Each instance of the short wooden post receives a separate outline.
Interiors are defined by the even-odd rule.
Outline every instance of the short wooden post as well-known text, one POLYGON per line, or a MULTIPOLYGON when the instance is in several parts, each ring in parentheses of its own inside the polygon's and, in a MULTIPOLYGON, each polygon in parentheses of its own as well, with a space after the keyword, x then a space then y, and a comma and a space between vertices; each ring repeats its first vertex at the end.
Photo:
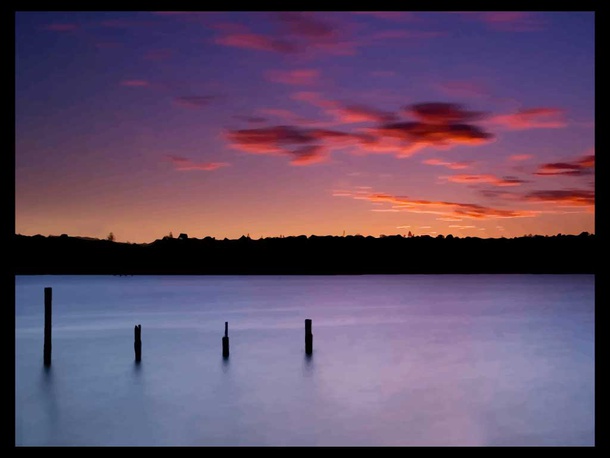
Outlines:
POLYGON ((222 339, 222 353, 224 358, 228 358, 229 356, 229 347, 228 326, 228 322, 225 322, 225 331, 224 335, 222 339))
POLYGON ((44 287, 45 307, 44 335, 44 366, 51 366, 52 338, 52 287, 44 287))
POLYGON ((140 363, 141 359, 141 350, 142 346, 141 337, 141 325, 136 325, 134 328, 134 339, 135 361, 140 363))
POLYGON ((312 327, 312 320, 310 319, 305 319, 305 351, 307 355, 311 355, 313 350, 313 336, 311 331, 312 327))

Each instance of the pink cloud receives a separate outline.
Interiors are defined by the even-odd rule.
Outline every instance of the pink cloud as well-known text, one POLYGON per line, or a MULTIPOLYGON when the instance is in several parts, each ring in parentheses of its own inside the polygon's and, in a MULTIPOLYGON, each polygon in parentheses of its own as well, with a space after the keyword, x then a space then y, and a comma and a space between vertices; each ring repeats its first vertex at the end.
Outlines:
POLYGON ((414 116, 423 122, 431 124, 440 124, 463 123, 475 120, 483 117, 483 113, 465 110, 461 105, 451 103, 429 102, 411 105, 405 108, 405 112, 414 116))
POLYGON ((311 129, 292 126, 273 126, 264 128, 233 130, 229 130, 226 135, 232 147, 248 153, 270 155, 286 156, 291 157, 290 164, 295 165, 307 165, 326 161, 329 157, 330 149, 339 148, 354 142, 351 134, 324 129, 311 129))
POLYGON ((309 165, 323 162, 327 162, 329 155, 327 150, 322 146, 318 145, 314 145, 298 149, 291 152, 294 157, 291 159, 290 164, 298 166, 309 165))
POLYGON ((570 162, 565 162, 547 163, 540 165, 538 169, 535 173, 535 175, 544 176, 555 176, 560 175, 577 176, 588 175, 593 173, 592 169, 595 165, 595 154, 591 155, 587 155, 570 162))
POLYGON ((335 116, 335 118, 342 122, 347 124, 365 122, 391 122, 396 120, 398 118, 394 114, 362 105, 350 105, 342 106, 338 104, 334 108, 329 110, 329 113, 335 116))
POLYGON ((284 71, 278 70, 273 70, 266 73, 267 77, 270 81, 293 85, 311 85, 317 83, 320 75, 320 71, 313 69, 299 69, 295 70, 284 71))
POLYGON ((315 142, 315 138, 310 135, 306 130, 291 126, 275 126, 265 128, 233 130, 229 131, 227 135, 232 144, 240 149, 248 152, 264 154, 283 154, 291 151, 286 147, 309 145, 315 142))
POLYGON ((363 193, 352 193, 351 197, 355 199, 365 200, 373 203, 380 202, 390 204, 392 209, 409 212, 438 214, 445 218, 495 219, 500 218, 532 217, 537 215, 537 212, 526 210, 510 210, 493 208, 476 204, 445 201, 434 201, 419 199, 414 199, 404 196, 399 196, 383 193, 363 193))
POLYGON ((397 157, 402 158, 410 157, 418 151, 428 146, 422 142, 409 142, 399 138, 395 138, 386 136, 382 133, 372 131, 359 137, 359 142, 358 149, 353 153, 358 155, 367 154, 393 154, 397 157))
MULTIPOLYGON (((316 92, 299 92, 292 95, 293 99, 314 105, 336 120, 334 124, 348 124, 364 122, 374 123, 374 127, 363 127, 354 132, 344 132, 330 128, 334 122, 315 123, 302 118, 287 110, 268 109, 259 111, 264 114, 278 117, 295 125, 279 125, 257 129, 228 130, 227 136, 233 147, 248 152, 260 154, 291 154, 295 157, 297 148, 319 146, 329 150, 349 147, 352 154, 394 154, 398 157, 408 157, 425 147, 448 148, 458 144, 477 145, 489 142, 495 139, 493 135, 468 122, 481 114, 465 110, 459 105, 452 104, 428 103, 414 105, 407 111, 422 119, 414 122, 395 122, 398 117, 394 114, 362 105, 343 103, 326 99, 316 92)), ((450 164, 452 168, 464 168, 468 163, 450 164)), ((318 157, 319 149, 315 149, 313 155, 318 157)))
POLYGON ((428 147, 446 148, 458 144, 462 144, 479 145, 490 141, 495 137, 491 134, 483 131, 476 126, 465 124, 431 124, 419 122, 397 122, 384 124, 379 127, 367 129, 367 133, 372 136, 371 146, 376 142, 376 138, 393 139, 399 142, 404 148, 403 153, 408 154, 423 148, 428 147))
POLYGON ((500 124, 510 129, 517 130, 540 128, 562 128, 567 126, 564 115, 564 110, 556 108, 541 107, 543 108, 535 108, 520 110, 514 114, 500 115, 495 117, 490 120, 491 123, 500 124))
POLYGON ((267 108, 263 108, 256 111, 271 118, 275 118, 273 122, 279 122, 282 124, 295 124, 300 126, 315 127, 321 127, 328 126, 329 122, 323 122, 303 117, 287 109, 267 108))
POLYGON ((583 157, 579 159, 577 159, 576 163, 581 167, 594 167, 595 165, 595 158, 594 151, 592 154, 588 154, 583 157))
POLYGON ((527 160, 533 157, 532 155, 528 154, 516 154, 515 155, 511 155, 508 159, 509 161, 518 162, 527 160))
POLYGON ((464 174, 460 175, 456 175, 445 177, 448 181, 459 183, 486 183, 501 187, 508 186, 517 186, 526 182, 526 181, 511 177, 505 177, 501 178, 494 175, 482 174, 464 174))
POLYGON ((583 206, 593 209, 595 204, 595 192, 590 190, 574 189, 569 189, 565 190, 542 190, 530 192, 524 196, 525 200, 532 202, 549 203, 553 203, 560 204, 560 206, 583 206))
POLYGON ((430 165, 440 166, 444 166, 451 169, 462 169, 470 167, 472 165, 472 161, 449 162, 434 158, 430 158, 432 159, 427 159, 421 162, 430 165))
POLYGON ((228 166, 231 164, 224 162, 204 162, 196 163, 186 158, 178 156, 168 156, 169 161, 173 163, 175 170, 180 171, 193 171, 197 170, 202 171, 211 171, 219 169, 219 168, 228 166))

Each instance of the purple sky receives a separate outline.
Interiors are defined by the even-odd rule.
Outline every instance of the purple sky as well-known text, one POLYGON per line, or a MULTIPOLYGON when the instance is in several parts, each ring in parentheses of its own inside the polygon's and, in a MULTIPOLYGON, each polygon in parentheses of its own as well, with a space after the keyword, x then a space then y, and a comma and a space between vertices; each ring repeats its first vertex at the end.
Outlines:
POLYGON ((16 233, 105 237, 111 230, 119 241, 150 242, 171 232, 196 237, 237 238, 248 233, 252 238, 295 235, 396 234, 508 237, 537 234, 594 232, 594 12, 225 12, 17 12, 16 17, 16 233))

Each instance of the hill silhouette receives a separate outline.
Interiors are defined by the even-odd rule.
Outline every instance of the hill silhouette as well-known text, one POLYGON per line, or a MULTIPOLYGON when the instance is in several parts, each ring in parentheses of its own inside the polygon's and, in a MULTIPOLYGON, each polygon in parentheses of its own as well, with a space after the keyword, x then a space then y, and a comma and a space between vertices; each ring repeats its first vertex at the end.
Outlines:
POLYGON ((238 239, 190 238, 184 233, 178 238, 165 237, 148 244, 138 244, 69 236, 33 236, 15 235, 13 246, 15 274, 113 274, 117 275, 194 274, 429 274, 460 273, 595 273, 598 249, 595 236, 584 232, 579 235, 533 236, 513 238, 437 237, 426 236, 404 237, 398 235, 375 238, 371 236, 300 236, 252 240, 244 236, 238 239))

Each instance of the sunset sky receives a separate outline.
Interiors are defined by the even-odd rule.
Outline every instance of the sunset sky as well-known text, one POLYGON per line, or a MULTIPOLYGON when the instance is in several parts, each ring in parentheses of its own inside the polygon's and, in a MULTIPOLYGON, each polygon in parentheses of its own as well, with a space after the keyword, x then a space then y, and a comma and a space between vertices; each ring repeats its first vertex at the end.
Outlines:
POLYGON ((594 12, 145 12, 17 12, 15 18, 15 147, 15 229, 18 234, 105 237, 112 231, 120 242, 150 242, 169 234, 233 239, 248 234, 251 238, 299 235, 397 234, 508 237, 595 232, 594 12))

